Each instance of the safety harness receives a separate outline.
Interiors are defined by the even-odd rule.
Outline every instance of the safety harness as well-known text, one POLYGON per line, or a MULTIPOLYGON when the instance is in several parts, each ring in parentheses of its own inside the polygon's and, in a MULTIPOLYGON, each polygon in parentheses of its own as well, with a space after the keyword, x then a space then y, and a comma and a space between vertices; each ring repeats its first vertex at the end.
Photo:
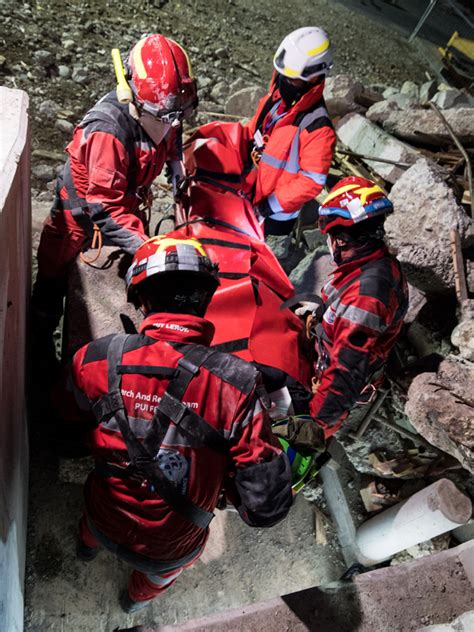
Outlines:
POLYGON ((201 366, 217 353, 214 349, 191 343, 168 343, 183 354, 176 369, 162 366, 134 365, 122 365, 121 361, 127 341, 132 335, 118 334, 111 340, 107 355, 108 369, 108 393, 104 395, 93 405, 92 410, 99 423, 108 425, 113 417, 119 428, 125 443, 130 460, 126 468, 103 462, 96 462, 96 472, 101 476, 124 478, 138 478, 148 481, 150 491, 157 492, 170 507, 196 526, 203 529, 208 527, 214 515, 195 504, 176 487, 165 475, 159 465, 158 454, 165 436, 171 423, 192 442, 193 447, 208 447, 227 457, 229 446, 228 441, 204 419, 181 401, 191 381, 199 372, 201 366), (123 374, 138 374, 169 378, 170 382, 156 409, 149 430, 141 442, 132 431, 121 394, 121 379, 123 374))

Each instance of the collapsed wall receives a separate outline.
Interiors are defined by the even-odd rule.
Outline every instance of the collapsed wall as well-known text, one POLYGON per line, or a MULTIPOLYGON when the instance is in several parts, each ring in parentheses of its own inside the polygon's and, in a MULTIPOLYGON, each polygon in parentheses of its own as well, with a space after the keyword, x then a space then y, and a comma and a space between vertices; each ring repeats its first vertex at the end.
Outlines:
POLYGON ((28 98, 25 92, 1 87, 0 92, 0 134, 2 141, 0 148, 0 398, 0 629, 10 632, 20 632, 23 628, 23 590, 25 555, 28 460, 26 416, 25 374, 26 308, 30 290, 31 256, 31 224, 29 179, 30 175, 29 155, 28 98))

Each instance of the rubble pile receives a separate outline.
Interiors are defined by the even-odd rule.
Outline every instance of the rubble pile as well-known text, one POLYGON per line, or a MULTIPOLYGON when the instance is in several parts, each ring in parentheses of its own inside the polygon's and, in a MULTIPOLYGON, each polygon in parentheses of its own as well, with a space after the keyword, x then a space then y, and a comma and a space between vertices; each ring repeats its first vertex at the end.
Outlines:
MULTIPOLYGON (((410 284, 410 308, 403 334, 396 348, 394 367, 389 371, 390 389, 378 411, 364 411, 350 417, 338 436, 356 470, 372 477, 372 489, 378 488, 374 481, 425 479, 455 470, 461 478, 456 481, 473 491, 474 437, 474 342, 473 309, 474 305, 473 252, 474 242, 472 160, 474 153, 474 96, 430 81, 420 85, 408 80, 399 90, 388 86, 375 92, 346 75, 330 77, 325 95, 327 106, 335 124, 339 140, 332 175, 359 175, 373 179, 387 191, 396 211, 386 221, 387 242, 402 263, 410 284), (368 429, 359 431, 365 418, 368 429)), ((290 275, 299 291, 314 291, 326 276, 321 262, 329 259, 320 243, 300 261, 290 275)), ((372 503, 381 497, 375 492, 369 497, 372 503)))

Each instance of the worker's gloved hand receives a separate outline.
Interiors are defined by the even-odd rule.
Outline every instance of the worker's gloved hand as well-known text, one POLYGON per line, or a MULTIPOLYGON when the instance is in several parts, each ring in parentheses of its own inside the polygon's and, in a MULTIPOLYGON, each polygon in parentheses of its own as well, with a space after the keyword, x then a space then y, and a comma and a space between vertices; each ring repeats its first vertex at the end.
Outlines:
POLYGON ((270 216, 274 213, 269 204, 267 199, 263 200, 259 204, 254 207, 257 217, 261 217, 265 219, 266 218, 270 216))
POLYGON ((320 306, 318 303, 308 301, 308 302, 305 301, 300 303, 301 307, 299 307, 295 310, 295 314, 301 318, 305 317, 310 314, 315 315, 317 311, 320 306))
POLYGON ((304 455, 324 452, 326 448, 326 443, 323 429, 308 415, 300 415, 296 416, 291 416, 278 422, 272 423, 272 430, 274 434, 285 439, 293 447, 304 455))
POLYGON ((175 200, 180 200, 187 187, 187 180, 184 167, 183 162, 178 160, 168 161, 167 164, 165 174, 168 181, 172 186, 173 195, 175 200))

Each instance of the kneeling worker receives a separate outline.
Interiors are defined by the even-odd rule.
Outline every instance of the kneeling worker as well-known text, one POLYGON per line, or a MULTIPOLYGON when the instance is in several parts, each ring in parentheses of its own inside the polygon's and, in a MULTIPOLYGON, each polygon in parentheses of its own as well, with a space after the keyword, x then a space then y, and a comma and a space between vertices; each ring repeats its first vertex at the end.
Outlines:
POLYGON ((384 241, 384 223, 386 215, 393 212, 393 206, 380 187, 365 178, 351 176, 343 179, 333 188, 319 209, 319 227, 322 233, 328 235, 328 243, 336 268, 331 278, 322 289, 323 308, 320 318, 315 318, 313 329, 317 340, 316 349, 318 357, 313 395, 310 405, 310 414, 324 431, 326 439, 335 433, 354 406, 361 402, 367 402, 383 382, 384 370, 390 352, 401 329, 408 304, 407 284, 399 262, 389 253, 384 241))
POLYGON ((159 237, 148 240, 137 250, 127 276, 128 296, 145 315, 139 334, 110 336, 91 342, 76 353, 66 380, 69 387, 57 390, 57 405, 64 421, 94 423, 87 440, 97 465, 85 485, 85 511, 81 521, 78 554, 82 560, 92 560, 103 546, 134 567, 127 589, 119 599, 125 612, 136 612, 170 587, 182 571, 198 559, 204 549, 213 512, 223 487, 224 479, 242 519, 252 527, 270 527, 286 516, 292 503, 290 464, 271 431, 265 405, 259 398, 261 377, 253 366, 236 357, 210 349, 214 326, 203 318, 218 283, 217 264, 212 264, 198 240, 159 237))

